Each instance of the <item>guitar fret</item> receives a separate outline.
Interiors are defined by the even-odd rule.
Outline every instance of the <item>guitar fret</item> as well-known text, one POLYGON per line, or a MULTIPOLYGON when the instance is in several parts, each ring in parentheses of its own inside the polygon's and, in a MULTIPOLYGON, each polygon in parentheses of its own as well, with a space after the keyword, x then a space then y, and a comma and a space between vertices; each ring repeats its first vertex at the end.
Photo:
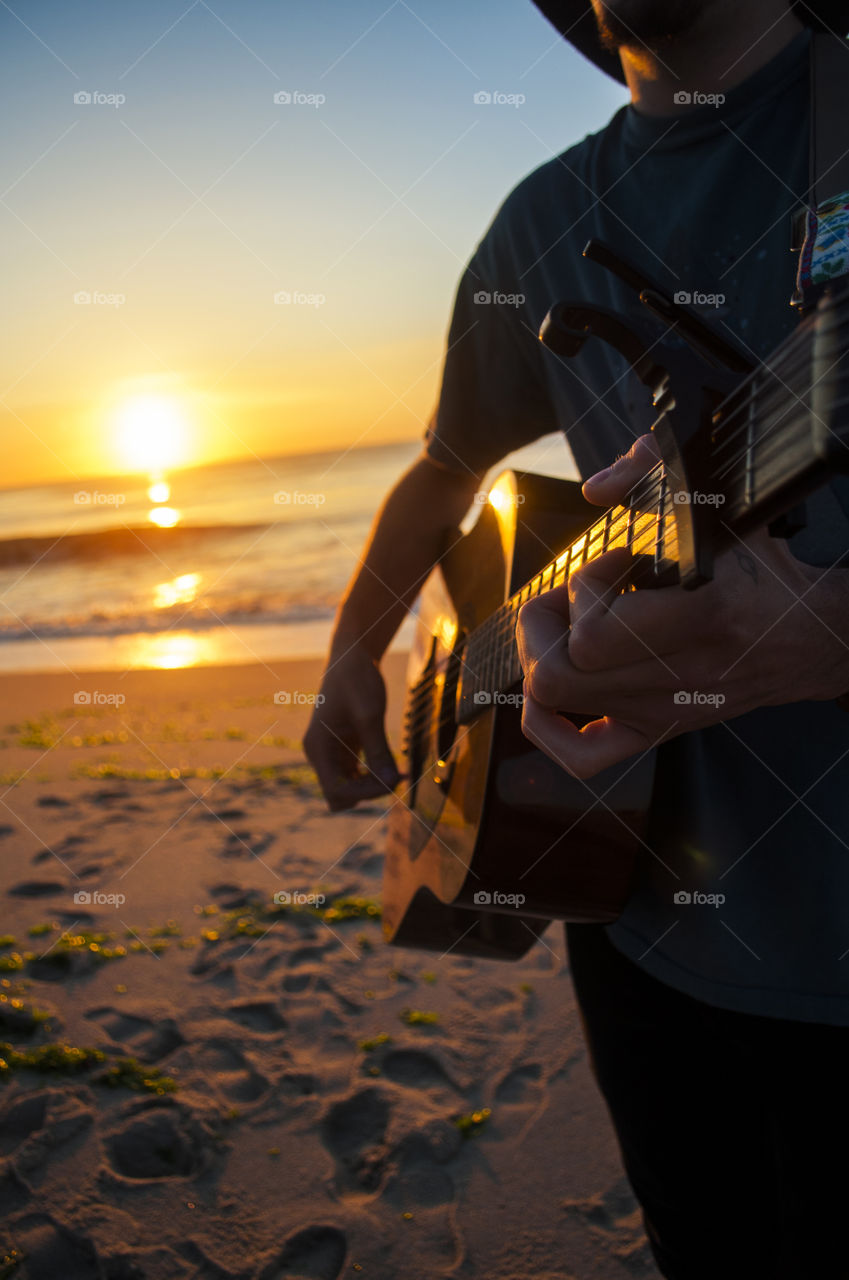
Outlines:
POLYGON ((754 454, 756 419, 756 381, 753 381, 751 394, 749 398, 746 428, 746 448, 744 482, 744 501, 747 506, 752 506, 754 502, 754 454))
POLYGON ((664 555, 665 527, 665 511, 668 481, 665 470, 661 473, 659 501, 654 552, 654 565, 655 573, 659 576, 664 555))

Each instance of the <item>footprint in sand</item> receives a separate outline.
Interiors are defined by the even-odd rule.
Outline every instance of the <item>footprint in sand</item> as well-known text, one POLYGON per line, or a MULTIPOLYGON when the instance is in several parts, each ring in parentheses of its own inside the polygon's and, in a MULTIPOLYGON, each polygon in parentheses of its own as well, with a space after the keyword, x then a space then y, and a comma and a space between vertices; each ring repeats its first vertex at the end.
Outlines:
POLYGON ((66 808, 71 806, 71 802, 63 797, 58 795, 45 795, 38 798, 36 803, 39 807, 50 808, 66 808))
POLYGON ((0 824, 0 838, 4 838, 15 833, 15 827, 7 824, 0 824))
POLYGON ((25 1096, 13 1101, 0 1112, 0 1154, 5 1155, 14 1150, 29 1136, 43 1127, 47 1110, 48 1094, 43 1093, 25 1096))
POLYGON ((213 1039, 203 1045, 196 1057, 196 1065, 204 1076, 212 1075, 214 1084, 229 1099, 242 1102, 252 1102, 266 1093, 269 1087, 269 1081, 253 1067, 242 1052, 228 1041, 223 1039, 213 1039))
POLYGON ((230 832, 219 855, 225 857, 260 857, 276 839, 275 834, 264 832, 253 832, 246 829, 230 832))
POLYGON ((367 1088, 333 1103, 325 1114, 321 1124, 322 1141, 335 1159, 337 1185, 341 1191, 356 1192, 373 1192, 378 1188, 382 1179, 387 1156, 384 1141, 390 1117, 390 1104, 385 1095, 377 1088, 367 1088))
POLYGON ((562 1209, 583 1219, 591 1233, 635 1276, 656 1276, 656 1271, 643 1229, 642 1216, 626 1179, 623 1178, 604 1193, 583 1199, 566 1200, 561 1203, 562 1209))
POLYGON ((86 1018, 97 1022, 121 1048, 131 1047, 133 1053, 146 1062, 154 1063, 165 1057, 185 1042, 172 1018, 152 1019, 144 1016, 127 1014, 111 1006, 106 1006, 90 1010, 85 1014, 86 1018))
POLYGON ((414 1049, 398 1049, 386 1052, 381 1061, 382 1072, 392 1081, 405 1086, 419 1088, 450 1088, 456 1090, 457 1086, 449 1077, 437 1059, 428 1052, 414 1049))
POLYGON ((135 1180, 153 1180, 191 1177, 205 1166, 209 1140, 199 1125, 179 1107, 155 1105, 150 1107, 143 1103, 141 1108, 122 1121, 105 1139, 106 1152, 113 1170, 124 1178, 135 1180))
POLYGON ((258 1280, 337 1280, 344 1268, 347 1252, 347 1240, 345 1234, 334 1226, 311 1225, 289 1236, 277 1258, 259 1273, 258 1280))
POLYGON ((9 888, 7 892, 11 895, 32 898, 43 897, 67 893, 68 889, 66 885, 58 881, 52 880, 27 880, 19 883, 9 888))
POLYGON ((225 808, 217 811, 213 811, 208 809, 203 809, 198 815, 201 820, 225 822, 245 817, 247 816, 245 810, 240 808, 225 808))
POLYGON ((25 1259, 25 1274, 28 1280, 93 1280, 98 1280, 105 1274, 92 1242, 81 1234, 73 1232, 46 1213, 33 1213, 17 1220, 14 1225, 15 1246, 25 1259))
POLYGON ((94 1118, 91 1108, 76 1095, 59 1090, 48 1089, 41 1092, 12 1099, 0 1116, 0 1131, 3 1135, 0 1150, 5 1154, 14 1153, 13 1161, 16 1173, 24 1175, 54 1159, 58 1147, 71 1141, 90 1128, 94 1118))
POLYGON ((287 1028, 286 1020, 277 1008, 273 1001, 257 1000, 245 1000, 234 1003, 223 1011, 225 1016, 240 1025, 253 1031, 265 1034, 271 1034, 287 1028))
POLYGON ((538 1100, 542 1071, 540 1064, 530 1063, 513 1069, 498 1083, 495 1093, 496 1104, 519 1105, 534 1103, 538 1100))

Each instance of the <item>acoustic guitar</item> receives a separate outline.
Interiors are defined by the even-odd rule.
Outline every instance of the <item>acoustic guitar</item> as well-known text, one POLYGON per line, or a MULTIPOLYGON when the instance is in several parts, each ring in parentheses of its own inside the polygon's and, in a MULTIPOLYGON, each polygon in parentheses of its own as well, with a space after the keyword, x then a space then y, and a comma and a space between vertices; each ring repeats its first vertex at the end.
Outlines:
POLYGON ((796 529, 799 503, 836 472, 849 471, 849 284, 831 285, 768 360, 754 367, 747 354, 598 241, 584 251, 633 286, 651 317, 631 324, 600 308, 562 302, 550 310, 540 335, 563 359, 574 356, 588 340, 605 340, 621 351, 652 394, 659 414, 653 428, 663 459, 630 494, 626 503, 599 516, 572 482, 506 471, 496 480, 471 531, 456 543, 424 585, 410 667, 405 726, 406 777, 390 812, 383 889, 383 923, 386 940, 405 946, 506 959, 522 956, 552 920, 611 922, 627 902, 652 798, 655 752, 649 751, 584 781, 574 778, 532 745, 521 733, 521 672, 515 638, 518 611, 527 600, 564 584, 575 569, 614 548, 628 548, 634 559, 628 589, 662 588, 676 583, 693 590, 710 579, 714 556, 759 526, 786 538, 796 529), (658 319, 675 331, 678 342, 658 342, 658 319))

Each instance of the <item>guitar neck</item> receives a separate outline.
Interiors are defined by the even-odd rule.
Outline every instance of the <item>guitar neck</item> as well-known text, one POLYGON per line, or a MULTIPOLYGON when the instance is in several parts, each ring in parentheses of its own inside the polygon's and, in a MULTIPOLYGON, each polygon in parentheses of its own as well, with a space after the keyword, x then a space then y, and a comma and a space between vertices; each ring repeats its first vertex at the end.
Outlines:
POLYGON ((565 584, 577 569, 613 549, 624 548, 634 556, 634 571, 629 580, 636 585, 660 585, 675 581, 679 556, 676 511, 687 502, 708 505, 716 511, 711 530, 714 552, 719 552, 755 527, 765 525, 821 485, 830 473, 849 469, 849 445, 845 440, 849 390, 849 290, 844 289, 829 300, 829 305, 804 320, 766 362, 753 371, 717 409, 713 416, 704 489, 685 492, 673 486, 662 462, 656 465, 631 493, 625 505, 612 508, 552 560, 467 637, 463 658, 461 710, 484 704, 508 690, 523 676, 515 638, 519 610, 527 601, 565 584))

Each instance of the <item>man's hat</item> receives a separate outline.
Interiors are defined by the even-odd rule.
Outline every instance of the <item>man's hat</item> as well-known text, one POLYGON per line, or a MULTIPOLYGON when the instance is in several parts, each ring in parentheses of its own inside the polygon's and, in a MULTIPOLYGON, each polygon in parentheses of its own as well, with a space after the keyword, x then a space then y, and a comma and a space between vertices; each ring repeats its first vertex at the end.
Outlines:
MULTIPOLYGON (((535 5, 570 43, 611 77, 624 82, 620 61, 617 55, 604 49, 601 44, 591 3, 587 0, 534 0, 535 5)), ((849 0, 792 0, 790 7, 802 23, 815 29, 829 30, 844 37, 849 30, 849 0)))

